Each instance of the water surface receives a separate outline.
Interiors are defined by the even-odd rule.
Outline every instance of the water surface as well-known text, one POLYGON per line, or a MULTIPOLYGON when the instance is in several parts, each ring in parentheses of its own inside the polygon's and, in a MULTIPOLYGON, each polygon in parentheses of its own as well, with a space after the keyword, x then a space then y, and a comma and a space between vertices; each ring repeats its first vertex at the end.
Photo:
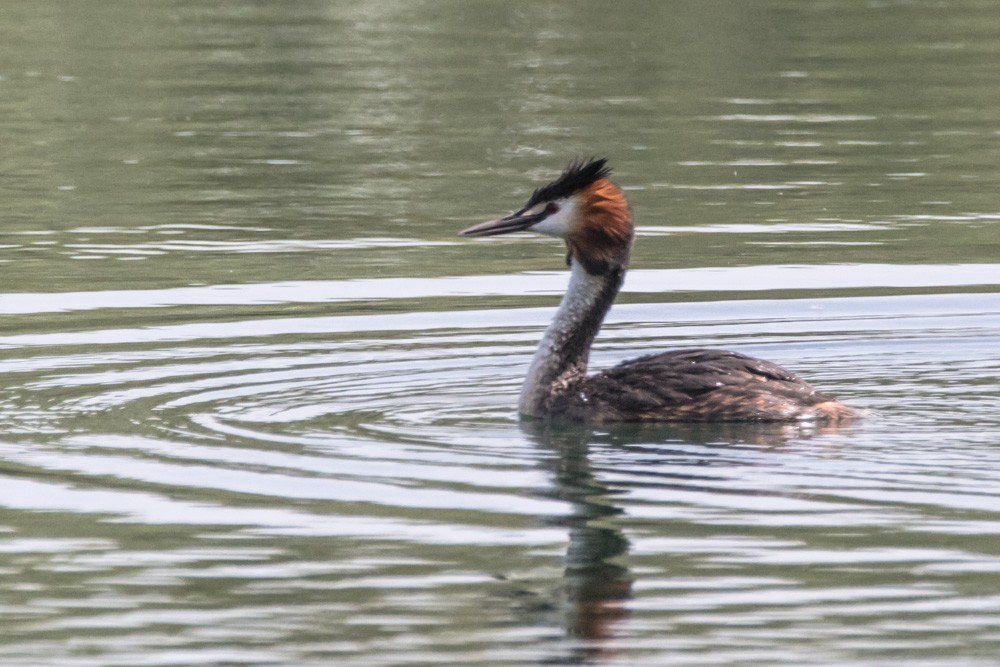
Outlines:
POLYGON ((0 573, 0 663, 13 666, 656 664, 690 665, 993 664, 1000 645, 1000 417, 1000 264, 997 260, 1000 19, 990 1, 625 3, 611 13, 603 3, 84 2, 17 3, 0 9, 0 165, 4 174, 0 251, 0 573), (558 242, 524 235, 474 241, 456 238, 458 229, 514 208, 572 157, 607 154, 633 205, 639 229, 632 271, 592 355, 595 367, 678 346, 719 346, 773 359, 868 413, 850 427, 730 426, 576 428, 519 421, 513 406, 528 360, 567 280, 558 242))

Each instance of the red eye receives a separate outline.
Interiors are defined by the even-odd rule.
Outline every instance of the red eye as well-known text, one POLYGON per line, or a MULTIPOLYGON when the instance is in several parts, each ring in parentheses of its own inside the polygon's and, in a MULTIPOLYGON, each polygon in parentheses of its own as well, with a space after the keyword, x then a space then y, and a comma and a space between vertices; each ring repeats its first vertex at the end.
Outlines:
POLYGON ((544 211, 547 215, 551 215, 559 211, 559 206, 553 202, 549 202, 546 206, 544 211))

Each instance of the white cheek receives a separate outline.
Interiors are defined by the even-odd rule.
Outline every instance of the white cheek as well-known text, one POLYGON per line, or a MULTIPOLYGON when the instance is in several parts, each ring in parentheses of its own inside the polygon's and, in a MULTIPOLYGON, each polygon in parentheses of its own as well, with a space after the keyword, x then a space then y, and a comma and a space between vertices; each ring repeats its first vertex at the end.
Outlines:
POLYGON ((561 205, 559 210, 535 225, 531 227, 531 231, 550 236, 564 238, 568 235, 575 208, 571 201, 565 201, 561 205))

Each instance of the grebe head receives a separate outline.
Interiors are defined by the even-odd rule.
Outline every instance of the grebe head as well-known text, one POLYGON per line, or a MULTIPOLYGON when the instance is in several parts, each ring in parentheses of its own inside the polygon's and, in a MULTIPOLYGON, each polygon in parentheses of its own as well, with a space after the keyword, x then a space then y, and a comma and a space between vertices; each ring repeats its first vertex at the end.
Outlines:
POLYGON ((633 227, 628 204, 622 191, 606 177, 611 173, 604 158, 587 161, 573 161, 556 180, 535 190, 524 206, 519 210, 507 216, 479 224, 462 231, 460 235, 473 237, 498 235, 521 231, 531 231, 564 239, 568 249, 567 261, 576 260, 592 275, 603 275, 626 269, 633 236, 633 227))

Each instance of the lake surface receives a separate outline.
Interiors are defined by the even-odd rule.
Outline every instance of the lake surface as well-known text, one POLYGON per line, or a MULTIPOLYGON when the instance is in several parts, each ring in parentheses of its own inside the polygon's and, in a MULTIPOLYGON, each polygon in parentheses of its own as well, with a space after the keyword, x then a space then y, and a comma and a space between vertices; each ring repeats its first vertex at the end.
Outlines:
POLYGON ((0 271, 0 625, 0 664, 13 667, 408 665, 995 665, 1000 646, 1000 17, 992 0, 690 2, 233 2, 7 2, 0 10, 0 271), (593 352, 593 367, 678 346, 719 346, 775 360, 869 414, 849 427, 743 426, 573 428, 519 421, 513 406, 529 357, 567 282, 560 243, 526 235, 480 240, 458 239, 457 230, 513 209, 575 156, 608 156, 637 216, 633 269, 593 352))

